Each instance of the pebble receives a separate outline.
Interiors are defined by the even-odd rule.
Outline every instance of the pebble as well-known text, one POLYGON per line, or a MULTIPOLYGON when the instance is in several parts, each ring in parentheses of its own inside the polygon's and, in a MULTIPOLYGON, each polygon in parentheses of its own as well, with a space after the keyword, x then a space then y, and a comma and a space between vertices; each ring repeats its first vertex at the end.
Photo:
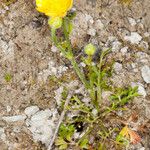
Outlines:
POLYGON ((53 45, 51 48, 51 51, 55 53, 58 52, 58 48, 57 47, 53 45))
POLYGON ((141 70, 142 76, 143 78, 146 83, 150 83, 150 67, 146 65, 142 67, 141 70))
POLYGON ((125 55, 128 51, 128 47, 124 47, 120 50, 123 55, 125 55))
POLYGON ((114 64, 114 69, 116 73, 117 73, 121 72, 122 68, 122 64, 121 64, 117 62, 114 64))
POLYGON ((128 20, 131 25, 131 26, 135 26, 136 24, 136 23, 135 19, 134 19, 130 17, 129 16, 128 20))
POLYGON ((64 90, 64 88, 65 87, 61 86, 56 90, 55 89, 55 94, 54 99, 55 99, 58 106, 60 106, 62 103, 62 94, 64 90))
POLYGON ((23 121, 26 119, 26 115, 16 115, 14 116, 3 116, 2 119, 3 120, 7 122, 11 122, 10 123, 12 122, 23 121))
POLYGON ((35 113, 39 111, 39 110, 38 106, 29 106, 31 107, 27 107, 24 112, 28 117, 30 117, 35 114, 35 113))
POLYGON ((88 35, 95 36, 96 34, 96 30, 94 28, 90 28, 87 32, 88 35))
POLYGON ((6 108, 7 112, 9 113, 11 111, 11 107, 8 105, 6 108))
POLYGON ((58 118, 58 113, 56 109, 50 110, 51 109, 47 109, 39 111, 30 118, 32 119, 27 119, 26 122, 27 125, 29 130, 31 131, 33 138, 36 141, 41 141, 44 145, 45 143, 47 147, 49 143, 49 142, 51 139, 53 135, 54 131, 54 130, 56 127, 56 120, 58 120, 59 116, 58 118))
POLYGON ((6 137, 4 128, 1 128, 0 126, 0 139, 4 141, 6 140, 6 137))
POLYGON ((100 19, 99 19, 97 20, 96 20, 95 24, 95 28, 99 30, 103 30, 104 29, 104 25, 100 19))
POLYGON ((142 39, 142 37, 136 32, 131 32, 131 35, 127 36, 126 36, 123 38, 127 41, 129 41, 133 44, 139 44, 139 43, 142 39))
POLYGON ((120 42, 117 40, 113 42, 112 45, 112 51, 118 51, 120 49, 121 43, 122 42, 120 42))

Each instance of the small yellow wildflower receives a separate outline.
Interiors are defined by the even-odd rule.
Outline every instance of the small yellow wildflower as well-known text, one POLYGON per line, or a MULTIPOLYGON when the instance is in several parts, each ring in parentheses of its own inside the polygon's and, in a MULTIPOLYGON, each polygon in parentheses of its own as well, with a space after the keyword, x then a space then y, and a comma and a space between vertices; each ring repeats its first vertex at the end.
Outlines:
POLYGON ((36 0, 37 10, 40 12, 44 13, 48 16, 53 18, 56 17, 64 17, 66 15, 67 11, 71 9, 73 2, 73 0, 36 0))

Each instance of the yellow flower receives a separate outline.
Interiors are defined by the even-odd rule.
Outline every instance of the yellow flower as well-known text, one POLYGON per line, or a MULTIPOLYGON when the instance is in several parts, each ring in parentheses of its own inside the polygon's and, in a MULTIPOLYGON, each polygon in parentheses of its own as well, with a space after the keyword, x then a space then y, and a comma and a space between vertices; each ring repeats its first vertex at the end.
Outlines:
POLYGON ((37 10, 40 12, 44 13, 48 16, 53 18, 54 17, 64 17, 66 15, 67 11, 71 9, 73 2, 73 0, 36 0, 37 10))

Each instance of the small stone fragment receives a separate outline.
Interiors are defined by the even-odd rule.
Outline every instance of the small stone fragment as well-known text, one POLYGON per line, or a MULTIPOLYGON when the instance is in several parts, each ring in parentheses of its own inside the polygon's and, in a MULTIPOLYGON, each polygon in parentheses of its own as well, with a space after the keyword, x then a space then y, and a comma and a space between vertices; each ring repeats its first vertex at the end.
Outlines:
POLYGON ((100 19, 98 19, 95 23, 96 30, 97 29, 101 30, 104 29, 104 25, 100 19))
POLYGON ((143 78, 146 83, 150 83, 150 67, 146 65, 142 67, 141 70, 142 76, 143 78))
POLYGON ((125 40, 129 41, 133 44, 139 44, 139 43, 142 39, 142 37, 136 32, 131 32, 131 35, 127 36, 124 37, 125 40))
POLYGON ((6 116, 2 117, 2 121, 3 120, 7 122, 11 122, 10 123, 12 122, 23 121, 26 119, 26 115, 17 115, 13 116, 6 116))
POLYGON ((114 69, 116 73, 119 73, 122 69, 122 64, 121 64, 117 62, 114 64, 114 69))
POLYGON ((136 23, 135 19, 134 19, 130 17, 129 16, 128 20, 131 25, 131 26, 135 26, 136 24, 136 23))
POLYGON ((45 143, 47 147, 49 143, 49 142, 51 139, 54 133, 54 130, 56 126, 56 121, 58 120, 59 116, 57 110, 55 109, 49 110, 51 109, 46 109, 44 110, 38 111, 38 112, 34 114, 31 118, 26 120, 26 125, 27 123, 28 128, 31 132, 34 140, 37 141, 41 141, 44 145, 45 143))
POLYGON ((38 106, 29 106, 31 107, 27 107, 24 112, 28 117, 30 117, 35 114, 35 113, 39 111, 39 110, 38 106))
POLYGON ((125 55, 128 51, 128 47, 124 47, 120 50, 123 55, 125 55))
POLYGON ((87 32, 88 35, 95 36, 96 34, 96 30, 94 28, 90 28, 87 32))

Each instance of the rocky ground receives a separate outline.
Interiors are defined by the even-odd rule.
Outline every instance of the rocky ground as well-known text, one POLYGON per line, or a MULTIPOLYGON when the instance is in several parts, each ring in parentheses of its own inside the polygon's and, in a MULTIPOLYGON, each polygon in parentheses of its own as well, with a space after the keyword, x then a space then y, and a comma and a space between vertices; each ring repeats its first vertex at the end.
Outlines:
MULTIPOLYGON (((6 6, 3 0, 1 0, 0 3, 0 85, 0 140, 1 150, 28 150, 45 149, 49 142, 49 140, 52 136, 60 114, 58 113, 57 108, 59 105, 63 88, 63 87, 54 84, 49 77, 54 75, 66 82, 68 87, 73 86, 77 89, 79 88, 79 83, 71 67, 59 53, 57 49, 50 42, 50 33, 46 17, 36 11, 34 1, 21 0, 15 0, 11 5, 6 6)), ((139 125, 150 121, 150 0, 133 0, 133 3, 129 6, 123 5, 116 0, 75 0, 74 8, 77 11, 77 15, 74 21, 74 30, 71 37, 72 43, 82 50, 86 43, 91 42, 96 45, 101 49, 111 47, 112 49, 112 55, 111 57, 115 59, 115 64, 114 66, 115 72, 112 78, 115 86, 125 86, 129 85, 134 86, 138 86, 138 91, 142 96, 135 99, 132 107, 132 111, 137 111, 139 118, 139 125)), ((142 143, 130 148, 132 149, 139 150, 150 150, 150 138, 149 129, 146 128, 147 132, 142 139, 142 143)), ((76 91, 80 93, 83 89, 76 91)))

